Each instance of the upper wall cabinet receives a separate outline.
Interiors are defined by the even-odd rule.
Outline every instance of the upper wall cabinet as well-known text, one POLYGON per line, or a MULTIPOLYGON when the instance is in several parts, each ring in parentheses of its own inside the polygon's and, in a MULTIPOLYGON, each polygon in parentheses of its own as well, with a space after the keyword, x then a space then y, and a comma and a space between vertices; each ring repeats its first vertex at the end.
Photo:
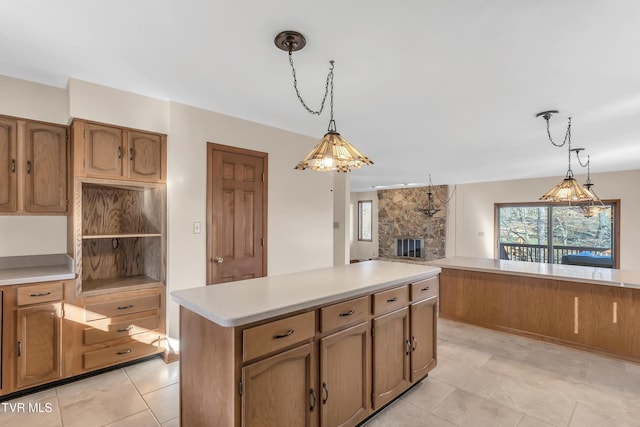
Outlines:
POLYGON ((38 122, 3 116, 0 121, 0 213, 11 213, 66 214, 68 206, 68 130, 66 126, 38 122))
POLYGON ((149 182, 166 182, 166 139, 165 135, 79 120, 74 120, 72 127, 74 142, 75 175, 79 176, 131 180, 149 182))

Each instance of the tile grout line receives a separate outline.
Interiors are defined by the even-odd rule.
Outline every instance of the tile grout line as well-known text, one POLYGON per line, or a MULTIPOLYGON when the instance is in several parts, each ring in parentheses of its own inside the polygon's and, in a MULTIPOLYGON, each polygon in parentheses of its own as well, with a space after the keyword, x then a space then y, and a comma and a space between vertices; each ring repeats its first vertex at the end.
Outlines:
MULTIPOLYGON (((128 373, 127 373, 125 368, 121 368, 123 372, 134 388, 144 403, 147 409, 152 416, 156 423, 160 426, 162 425, 154 413, 151 409, 143 394, 140 391, 135 383, 131 378, 128 373)), ((136 414, 131 414, 134 415, 136 414)))

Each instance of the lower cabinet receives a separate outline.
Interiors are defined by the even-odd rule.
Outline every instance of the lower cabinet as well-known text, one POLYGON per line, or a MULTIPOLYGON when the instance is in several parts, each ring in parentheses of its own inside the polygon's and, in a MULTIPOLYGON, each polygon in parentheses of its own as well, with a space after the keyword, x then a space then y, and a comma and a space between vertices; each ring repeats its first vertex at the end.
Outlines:
POLYGON ((40 304, 24 308, 17 309, 16 327, 17 331, 16 355, 17 367, 16 388, 22 388, 39 384, 58 379, 62 377, 61 350, 61 324, 62 302, 46 304, 40 304))
POLYGON ((308 343, 268 358, 248 365, 242 368, 242 426, 273 426, 292 427, 315 426, 317 418, 314 414, 318 411, 319 399, 316 390, 314 371, 315 363, 313 343, 308 343))
POLYGON ((411 381, 410 376, 410 352, 411 348, 409 338, 409 310, 407 307, 373 319, 373 409, 376 410, 388 403, 409 387, 411 381))
POLYGON ((411 363, 411 373, 410 378, 412 383, 418 381, 425 377, 436 365, 436 350, 437 306, 437 297, 432 298, 412 304, 410 308, 411 351, 410 355, 411 363))
POLYGON ((325 337, 320 340, 320 384, 319 391, 321 404, 320 417, 322 427, 338 427, 355 426, 369 415, 370 399, 370 329, 368 321, 338 332, 325 337))

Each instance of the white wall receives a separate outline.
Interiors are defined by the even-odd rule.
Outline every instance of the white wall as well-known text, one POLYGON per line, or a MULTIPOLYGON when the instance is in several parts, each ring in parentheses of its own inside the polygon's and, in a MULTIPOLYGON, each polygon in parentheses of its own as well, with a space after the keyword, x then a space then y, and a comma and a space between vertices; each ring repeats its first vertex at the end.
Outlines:
MULTIPOLYGON (((66 216, 6 216, 0 215, 0 256, 10 256, 33 255, 57 253, 66 253, 66 216)), ((8 77, 0 76, 0 114, 67 125, 69 119, 67 90, 43 85, 8 77)))
MULTIPOLYGON (((269 153, 268 180, 268 274, 273 275, 331 266, 333 262, 333 246, 332 231, 333 214, 332 175, 292 169, 316 141, 312 138, 176 103, 170 103, 170 130, 168 136, 168 286, 168 292, 204 285, 206 268, 206 237, 204 233, 197 235, 192 234, 192 221, 200 221, 204 226, 206 213, 206 143, 211 142, 245 148, 269 153)), ((178 337, 178 305, 169 302, 168 330, 171 337, 178 337)))
POLYGON ((333 221, 334 263, 335 266, 348 264, 350 260, 350 237, 351 233, 350 224, 349 206, 350 202, 350 178, 349 174, 332 172, 334 181, 333 190, 333 221))
MULTIPOLYGON (((205 226, 206 204, 206 143, 211 142, 262 151, 269 153, 268 176, 268 274, 272 275, 333 266, 333 182, 331 174, 293 170, 294 165, 314 146, 314 138, 285 131, 176 103, 146 97, 74 79, 70 80, 68 89, 60 89, 0 76, 0 114, 66 124, 75 117, 168 134, 167 156, 168 180, 167 186, 168 220, 167 292, 197 286, 204 286, 206 267, 206 233, 193 234, 192 225, 195 220, 205 226)), ((67 217, 0 216, 0 256, 11 256, 66 252, 67 217)), ((178 306, 167 297, 168 312, 167 325, 169 337, 178 338, 178 306)))
MULTIPOLYGON (((458 185, 454 200, 455 214, 452 219, 454 223, 449 231, 453 231, 453 236, 448 235, 447 240, 454 239, 453 247, 447 246, 447 256, 464 256, 493 258, 495 245, 494 228, 494 203, 523 202, 535 201, 545 192, 561 180, 562 176, 547 178, 458 185)), ((620 224, 620 269, 640 270, 637 261, 640 257, 640 251, 637 244, 640 239, 640 224, 637 219, 640 208, 640 170, 592 174, 591 178, 595 184, 594 189, 601 199, 621 199, 620 224)), ((584 182, 584 176, 577 176, 579 181, 584 182)))
POLYGON ((365 192, 351 193, 350 202, 350 259, 365 259, 378 258, 379 253, 378 224, 378 198, 376 190, 369 192, 365 192), (372 228, 372 242, 358 241, 358 200, 372 200, 373 221, 372 228))

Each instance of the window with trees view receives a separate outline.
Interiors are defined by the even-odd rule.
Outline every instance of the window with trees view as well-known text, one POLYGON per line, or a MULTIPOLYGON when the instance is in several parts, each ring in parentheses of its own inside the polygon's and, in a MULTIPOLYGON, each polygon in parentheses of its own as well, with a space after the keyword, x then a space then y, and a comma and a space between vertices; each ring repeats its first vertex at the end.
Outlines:
POLYGON ((544 263, 566 264, 613 268, 619 267, 618 254, 618 242, 619 230, 618 201, 605 202, 604 209, 587 216, 581 207, 562 204, 533 203, 529 204, 496 204, 496 222, 498 233, 498 258, 503 259, 544 263))

